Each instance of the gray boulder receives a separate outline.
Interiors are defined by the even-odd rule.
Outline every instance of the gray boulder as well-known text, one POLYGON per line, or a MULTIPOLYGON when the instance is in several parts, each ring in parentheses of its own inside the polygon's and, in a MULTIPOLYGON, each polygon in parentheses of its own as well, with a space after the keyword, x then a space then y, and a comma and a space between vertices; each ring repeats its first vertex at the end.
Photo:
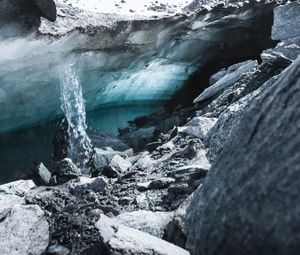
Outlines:
POLYGON ((219 80, 211 86, 204 90, 203 93, 198 96, 194 101, 194 103, 199 103, 211 98, 212 98, 223 92, 224 90, 230 86, 232 86, 247 73, 251 71, 256 67, 257 67, 257 61, 250 61, 252 60, 237 64, 233 66, 228 70, 228 74, 224 76, 219 80))
POLYGON ((24 196, 32 189, 36 187, 36 186, 32 180, 19 180, 17 181, 8 183, 0 186, 0 193, 2 193, 20 196, 24 196))
POLYGON ((7 210, 5 214, 1 213, 0 230, 0 246, 1 254, 18 255, 39 255, 43 253, 46 249, 48 245, 49 239, 49 226, 45 218, 42 210, 38 206, 34 205, 16 205, 7 210))
POLYGON ((170 223, 173 217, 173 212, 158 212, 146 211, 142 210, 140 211, 136 211, 127 213, 123 213, 117 216, 116 218, 119 223, 127 226, 136 229, 143 231, 159 238, 163 237, 166 226, 170 223))
POLYGON ((202 139, 206 139, 205 138, 210 129, 214 126, 217 121, 217 119, 216 118, 196 117, 190 121, 183 127, 179 127, 178 130, 179 132, 183 132, 200 138, 202 139))
POLYGON ((141 231, 131 228, 125 226, 120 224, 113 220, 101 214, 101 217, 97 223, 96 222, 96 227, 99 231, 100 237, 103 243, 104 254, 113 255, 178 255, 187 255, 190 253, 183 249, 165 241, 141 231))
POLYGON ((299 28, 300 18, 300 3, 297 1, 291 3, 277 7, 274 11, 274 24, 272 28, 272 38, 276 40, 287 41, 287 42, 300 44, 300 32, 299 28))
POLYGON ((299 137, 300 127, 299 123, 300 115, 299 109, 300 105, 300 57, 293 65, 283 72, 274 84, 263 92, 261 96, 253 100, 251 104, 234 133, 230 138, 222 153, 216 159, 203 185, 197 191, 188 210, 186 221, 188 232, 188 239, 187 246, 192 254, 220 255, 225 254, 298 254, 300 247, 300 207, 298 201, 300 190, 300 170, 299 137))

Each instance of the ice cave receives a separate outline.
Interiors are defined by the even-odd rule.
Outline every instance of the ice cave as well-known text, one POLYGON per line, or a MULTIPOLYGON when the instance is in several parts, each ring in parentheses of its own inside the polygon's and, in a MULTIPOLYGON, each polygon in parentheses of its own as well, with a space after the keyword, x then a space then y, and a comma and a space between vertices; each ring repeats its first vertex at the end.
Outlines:
POLYGON ((67 0, 0 0, 0 254, 7 255, 188 255, 238 254, 293 255, 300 251, 300 207, 297 201, 300 190, 300 100, 300 0, 294 0, 67 0))

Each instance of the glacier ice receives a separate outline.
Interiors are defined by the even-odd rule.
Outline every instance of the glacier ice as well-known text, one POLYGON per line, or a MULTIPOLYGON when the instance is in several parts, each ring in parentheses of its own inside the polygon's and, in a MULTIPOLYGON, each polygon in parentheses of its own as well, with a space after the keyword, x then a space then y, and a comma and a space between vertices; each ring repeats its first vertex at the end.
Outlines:
MULTIPOLYGON (((201 11, 193 15, 180 15, 166 18, 110 21, 114 19, 108 16, 100 18, 101 22, 89 13, 80 12, 79 20, 83 22, 80 27, 76 20, 66 19, 67 14, 72 17, 70 7, 64 15, 58 9, 58 21, 52 25, 44 21, 38 37, 31 35, 25 38, 13 38, 0 41, 0 133, 23 127, 30 126, 54 119, 63 115, 60 105, 60 85, 59 75, 66 61, 70 59, 76 59, 76 66, 80 66, 82 74, 80 78, 87 111, 107 106, 122 105, 127 105, 139 102, 168 100, 185 85, 185 81, 194 73, 209 63, 216 63, 220 64, 225 61, 221 53, 229 49, 234 49, 237 43, 250 43, 250 38, 263 44, 265 40, 260 40, 267 32, 258 26, 265 18, 272 8, 267 5, 256 3, 244 8, 231 8, 215 13, 201 11), (63 30, 67 27, 72 30, 63 30)), ((256 46, 258 52, 264 45, 256 46)), ((228 53, 227 58, 231 57, 228 53)))

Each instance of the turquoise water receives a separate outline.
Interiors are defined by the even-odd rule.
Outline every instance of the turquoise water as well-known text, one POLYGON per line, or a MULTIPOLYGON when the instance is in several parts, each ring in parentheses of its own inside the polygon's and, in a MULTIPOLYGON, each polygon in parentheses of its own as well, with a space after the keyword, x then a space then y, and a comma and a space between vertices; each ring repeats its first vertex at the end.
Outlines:
MULTIPOLYGON (((14 180, 24 173, 28 169, 37 163, 44 162, 47 167, 51 167, 52 144, 52 140, 59 125, 62 120, 57 120, 52 122, 37 126, 20 130, 5 134, 0 135, 0 184, 14 180)), ((145 103, 136 105, 126 106, 107 107, 103 109, 95 110, 87 113, 87 123, 89 131, 100 131, 117 135, 118 133, 118 127, 124 127, 128 125, 127 121, 132 120, 137 117, 149 114, 159 107, 159 105, 150 105, 145 103)))

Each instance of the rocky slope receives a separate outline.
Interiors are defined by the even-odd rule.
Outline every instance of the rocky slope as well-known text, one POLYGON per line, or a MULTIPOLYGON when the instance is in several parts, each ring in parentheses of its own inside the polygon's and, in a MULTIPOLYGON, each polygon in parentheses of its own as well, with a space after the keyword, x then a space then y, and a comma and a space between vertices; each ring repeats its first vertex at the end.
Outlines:
POLYGON ((9 254, 129 254, 171 254, 296 254, 299 250, 299 207, 296 200, 299 190, 299 159, 297 134, 299 130, 298 102, 300 67, 299 51, 300 47, 300 35, 298 27, 300 14, 300 3, 296 1, 275 8, 274 24, 272 30, 272 39, 282 41, 273 49, 268 49, 261 53, 261 62, 250 60, 222 69, 210 78, 210 86, 197 97, 191 107, 178 107, 171 112, 160 112, 132 121, 130 130, 120 130, 122 134, 119 138, 133 147, 134 151, 115 138, 103 137, 98 141, 105 141, 105 146, 99 142, 91 162, 92 176, 82 176, 80 170, 68 159, 59 160, 50 171, 41 164, 35 168, 33 180, 23 180, 0 186, 0 249, 9 254))

